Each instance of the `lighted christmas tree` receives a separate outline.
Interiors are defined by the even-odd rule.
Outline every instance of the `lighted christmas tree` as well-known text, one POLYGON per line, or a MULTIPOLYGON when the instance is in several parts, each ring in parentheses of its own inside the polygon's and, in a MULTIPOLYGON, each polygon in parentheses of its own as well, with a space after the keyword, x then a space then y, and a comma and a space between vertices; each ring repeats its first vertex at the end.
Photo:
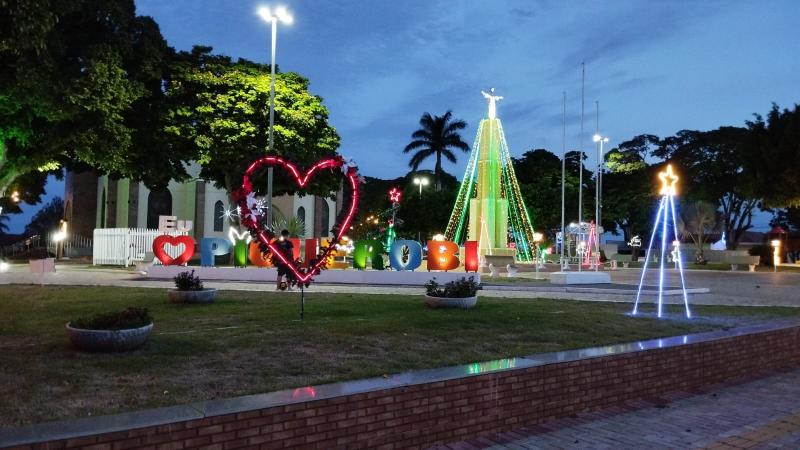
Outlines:
POLYGON ((482 92, 488 103, 487 118, 481 120, 476 138, 451 216, 446 229, 445 236, 450 241, 461 243, 466 240, 477 241, 480 255, 515 256, 518 261, 531 261, 535 255, 532 248, 533 238, 533 225, 522 198, 500 120, 496 116, 496 102, 503 98, 494 94, 494 88, 487 92, 482 92))

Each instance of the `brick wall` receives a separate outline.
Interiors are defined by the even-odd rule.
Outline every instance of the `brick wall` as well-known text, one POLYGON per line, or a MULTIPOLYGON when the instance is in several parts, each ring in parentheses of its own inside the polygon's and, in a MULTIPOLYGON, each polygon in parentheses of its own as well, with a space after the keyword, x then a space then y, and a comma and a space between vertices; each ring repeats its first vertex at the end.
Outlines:
POLYGON ((576 413, 600 409, 633 399, 649 399, 671 392, 704 388, 720 383, 800 366, 800 326, 796 326, 698 343, 556 363, 311 401, 233 414, 222 415, 164 425, 52 442, 17 448, 71 448, 114 449, 137 448, 164 449, 203 448, 220 450, 258 447, 268 449, 291 448, 417 448, 461 440, 483 434, 492 434, 529 424, 535 424, 576 413))

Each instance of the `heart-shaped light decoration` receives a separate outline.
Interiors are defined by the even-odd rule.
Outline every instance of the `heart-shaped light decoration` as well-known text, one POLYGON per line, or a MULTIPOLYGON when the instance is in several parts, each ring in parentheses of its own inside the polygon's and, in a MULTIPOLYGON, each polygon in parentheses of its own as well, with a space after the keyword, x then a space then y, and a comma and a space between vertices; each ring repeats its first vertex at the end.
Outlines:
POLYGON ((195 241, 191 236, 185 235, 176 236, 166 235, 160 235, 154 239, 152 248, 155 257, 164 265, 182 265, 189 262, 195 252, 195 241), (165 247, 168 244, 176 247, 181 244, 184 244, 184 250, 178 257, 173 258, 166 252, 165 247))
POLYGON ((358 204, 358 187, 359 179, 356 166, 346 163, 342 157, 338 156, 319 161, 303 174, 294 164, 278 156, 265 156, 252 163, 245 172, 241 188, 234 194, 239 203, 241 223, 250 231, 252 235, 276 257, 291 270, 298 282, 306 284, 312 281, 312 276, 325 268, 330 254, 335 249, 335 245, 349 229, 358 204), (305 268, 300 267, 293 261, 286 258, 273 243, 273 234, 262 224, 258 224, 262 214, 259 210, 259 203, 256 199, 250 178, 257 170, 270 166, 284 169, 290 174, 301 189, 305 188, 315 174, 324 169, 338 170, 350 185, 350 204, 344 211, 344 216, 334 228, 335 236, 330 245, 321 248, 315 263, 305 268))

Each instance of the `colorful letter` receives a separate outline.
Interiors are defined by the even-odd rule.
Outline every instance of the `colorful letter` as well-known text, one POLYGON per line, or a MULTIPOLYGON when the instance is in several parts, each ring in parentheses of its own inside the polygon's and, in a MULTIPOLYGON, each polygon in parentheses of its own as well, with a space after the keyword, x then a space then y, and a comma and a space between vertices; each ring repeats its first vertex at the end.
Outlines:
POLYGON ((262 253, 258 242, 254 241, 249 244, 249 259, 252 264, 258 267, 271 267, 271 258, 269 253, 262 253))
POLYGON ((361 270, 366 269, 366 262, 368 257, 370 256, 372 268, 378 270, 383 270, 382 244, 377 240, 363 240, 356 242, 353 253, 353 267, 361 270))
POLYGON ((231 249, 231 243, 227 240, 220 238, 203 238, 201 241, 201 265, 213 267, 215 264, 215 256, 224 255, 230 253, 231 249))
POLYGON ((304 262, 304 266, 307 267, 309 266, 311 260, 316 259, 318 253, 317 248, 317 239, 305 239, 305 248, 304 255, 305 253, 304 262))
POLYGON ((459 267, 460 263, 458 256, 457 256, 459 249, 458 245, 449 241, 434 241, 428 241, 427 270, 442 270, 446 271, 455 269, 459 267))
POLYGON ((477 272, 479 267, 478 246, 478 241, 466 241, 464 247, 465 272, 477 272))
POLYGON ((422 257, 422 246, 418 242, 410 240, 397 240, 392 243, 389 254, 390 266, 394 269, 400 271, 413 271, 421 265, 422 257), (407 254, 403 255, 406 248, 407 254))

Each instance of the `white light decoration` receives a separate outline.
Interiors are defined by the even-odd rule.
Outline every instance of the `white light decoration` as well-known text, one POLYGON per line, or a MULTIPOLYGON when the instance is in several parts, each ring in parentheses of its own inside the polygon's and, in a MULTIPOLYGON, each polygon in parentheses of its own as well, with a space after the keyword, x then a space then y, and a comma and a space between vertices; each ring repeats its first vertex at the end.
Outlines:
POLYGON ((691 312, 689 307, 683 271, 683 265, 680 253, 680 243, 677 225, 677 216, 675 212, 674 199, 678 177, 673 173, 672 166, 668 164, 666 170, 658 174, 661 183, 661 187, 659 192, 662 197, 660 201, 653 229, 647 250, 632 315, 638 314, 639 302, 645 276, 650 258, 653 243, 660 228, 661 238, 658 299, 657 310, 658 318, 662 317, 663 309, 663 293, 665 269, 664 265, 667 249, 667 237, 670 232, 668 225, 671 219, 673 225, 672 229, 673 237, 671 241, 673 246, 672 254, 680 276, 686 317, 691 319, 691 312))
POLYGON ((247 231, 240 232, 231 226, 229 229, 228 236, 231 243, 235 245, 237 241, 245 241, 246 244, 249 244, 251 242, 252 238, 251 234, 247 231))
POLYGON ((5 261, 0 261, 0 273, 3 273, 8 271, 9 269, 9 264, 5 261))

